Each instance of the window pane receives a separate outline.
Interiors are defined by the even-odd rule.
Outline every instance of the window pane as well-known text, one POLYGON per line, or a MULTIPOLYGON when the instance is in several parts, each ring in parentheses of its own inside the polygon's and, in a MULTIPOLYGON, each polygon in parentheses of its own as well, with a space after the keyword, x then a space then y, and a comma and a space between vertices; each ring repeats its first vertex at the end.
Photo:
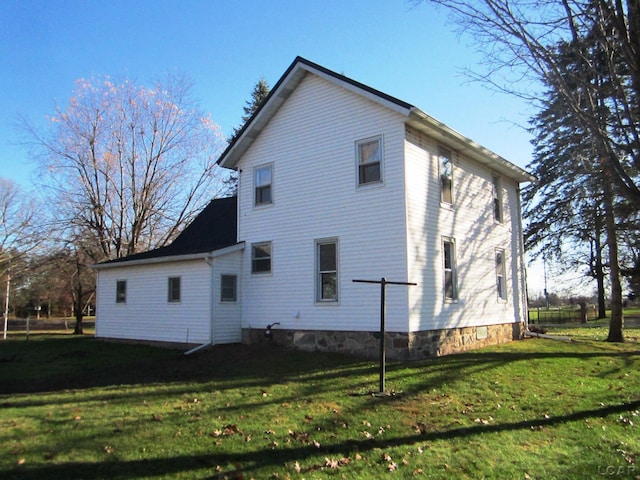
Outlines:
POLYGON ((446 203, 452 203, 452 171, 451 152, 447 149, 441 148, 439 149, 440 165, 441 189, 441 200, 446 203))
POLYGON ((500 181, 498 177, 493 177, 493 189, 494 211, 494 219, 499 222, 502 222, 502 203, 501 192, 500 181))
POLYGON ((126 301, 126 281, 117 281, 116 286, 116 303, 125 303, 126 301))
POLYGON ((253 246, 253 257, 257 259, 262 258, 270 258, 271 254, 271 248, 269 244, 260 244, 262 245, 257 245, 253 246))
POLYGON ((237 277, 234 275, 221 275, 221 302, 235 302, 237 297, 237 277))
POLYGON ((322 273, 321 276, 321 300, 337 300, 337 273, 322 273))
POLYGON ((271 185, 271 166, 266 166, 264 167, 260 167, 255 170, 255 183, 257 187, 260 186, 271 185))
POLYGON ((269 203, 271 203, 271 186, 269 185, 267 186, 261 187, 257 187, 256 190, 256 204, 269 203))
POLYGON ((257 205, 269 203, 272 203, 272 193, 271 189, 272 185, 272 165, 260 167, 255 169, 254 174, 255 204, 257 205))
POLYGON ((455 254, 454 243, 449 241, 443 242, 444 284, 444 297, 448 300, 455 300, 457 297, 457 283, 455 267, 455 254))
POLYGON ((337 301, 338 297, 338 286, 337 243, 334 241, 329 242, 317 243, 316 258, 316 301, 337 301))
POLYGON ((252 273, 267 273, 271 271, 271 243, 252 245, 252 273))
POLYGON ((381 180, 380 169, 380 163, 373 163, 375 164, 359 165, 359 183, 361 184, 374 182, 378 182, 381 180))
POLYGON ((180 302, 180 277, 172 277, 168 279, 168 302, 180 302))
POLYGON ((451 244, 447 242, 445 242, 443 252, 444 250, 444 265, 445 269, 449 269, 449 271, 452 267, 451 256, 451 244))
POLYGON ((331 244, 319 244, 320 262, 320 270, 324 272, 329 271, 336 271, 336 244, 331 243, 331 244))
POLYGON ((450 299, 454 299, 455 297, 455 293, 453 273, 452 271, 445 271, 445 298, 450 299))
POLYGON ((498 297, 501 299, 506 299, 506 293, 505 272, 504 253, 501 251, 496 251, 496 282, 498 297))
POLYGON ((368 142, 359 144, 359 159, 360 163, 381 162, 381 154, 380 141, 378 140, 368 142))
POLYGON ((452 203, 452 182, 450 178, 443 176, 441 178, 441 183, 442 201, 446 203, 452 203))

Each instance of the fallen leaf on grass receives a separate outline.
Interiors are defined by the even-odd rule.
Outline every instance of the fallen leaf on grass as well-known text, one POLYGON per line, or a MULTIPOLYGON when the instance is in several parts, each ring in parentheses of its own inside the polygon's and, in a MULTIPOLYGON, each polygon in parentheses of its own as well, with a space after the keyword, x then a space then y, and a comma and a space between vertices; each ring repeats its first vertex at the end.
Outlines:
POLYGON ((332 469, 337 469, 339 468, 339 464, 338 460, 333 459, 325 458, 325 466, 332 469))

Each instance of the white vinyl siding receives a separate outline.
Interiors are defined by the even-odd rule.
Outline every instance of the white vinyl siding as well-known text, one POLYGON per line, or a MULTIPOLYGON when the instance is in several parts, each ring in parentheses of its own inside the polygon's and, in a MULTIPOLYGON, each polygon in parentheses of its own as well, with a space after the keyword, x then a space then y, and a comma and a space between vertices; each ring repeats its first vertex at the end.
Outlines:
POLYGON ((237 251, 235 252, 214 258, 212 273, 213 315, 211 339, 214 344, 237 343, 241 342, 241 312, 243 297, 242 261, 245 251, 237 251), (224 276, 229 276, 236 277, 236 297, 235 301, 222 301, 221 297, 222 291, 222 280, 224 276))
MULTIPOLYGON (((240 170, 239 209, 239 239, 248 245, 270 239, 273 246, 271 275, 251 274, 251 248, 246 248, 242 292, 243 326, 262 329, 271 323, 280 322, 279 328, 301 330, 355 330, 374 331, 378 328, 379 290, 366 285, 352 283, 352 278, 405 280, 407 276, 403 149, 404 145, 404 120, 401 115, 315 75, 307 75, 245 153, 237 166, 240 170), (326 308, 317 299, 315 271, 315 239, 339 238, 338 303, 335 308, 326 308), (384 188, 359 188, 354 146, 360 139, 384 138, 384 188), (264 164, 265 159, 272 159, 277 176, 277 202, 269 209, 253 209, 252 173, 255 166, 264 164)), ((387 300, 388 328, 396 331, 407 330, 407 289, 389 289, 387 300)))
POLYGON ((461 155, 456 158, 454 177, 456 209, 434 208, 441 200, 440 159, 438 142, 408 126, 406 143, 407 227, 409 281, 418 283, 418 287, 409 289, 410 331, 416 331, 443 328, 487 325, 524 321, 526 314, 523 286, 522 251, 517 183, 505 175, 501 175, 503 224, 494 221, 493 185, 494 171, 461 155), (442 237, 456 238, 456 265, 458 296, 457 302, 442 302, 445 295, 441 269, 443 264, 442 237), (496 270, 495 245, 505 246, 505 278, 507 301, 496 302, 496 270))
POLYGON ((112 268, 99 271, 97 294, 97 312, 96 337, 111 338, 184 343, 205 343, 209 341, 210 331, 210 267, 204 260, 112 268), (167 281, 168 277, 181 277, 181 302, 167 302, 167 281), (126 277, 126 303, 115 304, 112 299, 116 296, 116 281, 126 277))

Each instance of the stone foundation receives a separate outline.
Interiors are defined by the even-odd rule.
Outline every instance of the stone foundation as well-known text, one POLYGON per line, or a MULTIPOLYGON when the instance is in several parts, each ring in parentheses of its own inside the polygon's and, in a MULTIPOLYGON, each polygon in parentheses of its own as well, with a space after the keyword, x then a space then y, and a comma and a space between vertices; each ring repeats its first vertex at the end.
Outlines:
MULTIPOLYGON (((524 330, 524 323, 472 327, 414 332, 387 332, 385 337, 386 357, 391 360, 409 361, 461 352, 491 345, 503 343, 522 338, 524 330)), ((248 344, 273 343, 305 351, 321 351, 345 353, 372 359, 380 357, 379 332, 330 331, 299 331, 274 328, 269 335, 264 329, 243 329, 242 342, 248 344)))

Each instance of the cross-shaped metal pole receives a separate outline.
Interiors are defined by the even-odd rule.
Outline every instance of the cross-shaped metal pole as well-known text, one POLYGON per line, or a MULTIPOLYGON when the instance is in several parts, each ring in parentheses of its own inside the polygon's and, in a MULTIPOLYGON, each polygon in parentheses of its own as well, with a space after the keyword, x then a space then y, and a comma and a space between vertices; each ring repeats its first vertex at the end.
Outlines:
POLYGON ((385 336, 385 321, 386 299, 386 285, 397 285, 414 286, 418 283, 388 281, 384 276, 379 280, 351 280, 355 283, 365 283, 378 284, 381 286, 380 301, 380 378, 379 389, 380 393, 385 393, 385 379, 386 359, 385 336))

